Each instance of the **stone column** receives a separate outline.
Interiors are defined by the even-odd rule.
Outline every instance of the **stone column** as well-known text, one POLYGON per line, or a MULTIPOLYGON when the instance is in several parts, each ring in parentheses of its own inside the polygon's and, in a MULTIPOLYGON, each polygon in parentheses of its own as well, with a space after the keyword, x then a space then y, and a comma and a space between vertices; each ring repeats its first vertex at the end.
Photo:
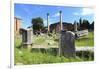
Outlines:
POLYGON ((77 22, 75 20, 74 25, 75 32, 77 32, 77 22))
POLYGON ((49 26, 49 13, 47 13, 47 21, 48 33, 50 31, 49 26))
POLYGON ((62 19, 62 11, 58 12, 60 13, 60 30, 63 30, 62 19))

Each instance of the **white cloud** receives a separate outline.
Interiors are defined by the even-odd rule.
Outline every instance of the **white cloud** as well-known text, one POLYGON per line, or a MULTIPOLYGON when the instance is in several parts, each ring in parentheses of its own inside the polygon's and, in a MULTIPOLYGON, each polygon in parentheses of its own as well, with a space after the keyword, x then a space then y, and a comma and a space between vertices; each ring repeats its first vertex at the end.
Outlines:
POLYGON ((56 13, 51 17, 58 17, 60 15, 59 12, 57 13, 56 13))
POLYGON ((79 12, 75 12, 72 14, 77 15, 81 15, 85 16, 86 15, 90 15, 94 13, 94 10, 91 8, 81 8, 83 9, 79 12))
POLYGON ((84 15, 89 15, 94 13, 93 9, 85 8, 84 7, 81 14, 84 15))
POLYGON ((79 15, 79 13, 77 12, 72 13, 75 15, 79 15))

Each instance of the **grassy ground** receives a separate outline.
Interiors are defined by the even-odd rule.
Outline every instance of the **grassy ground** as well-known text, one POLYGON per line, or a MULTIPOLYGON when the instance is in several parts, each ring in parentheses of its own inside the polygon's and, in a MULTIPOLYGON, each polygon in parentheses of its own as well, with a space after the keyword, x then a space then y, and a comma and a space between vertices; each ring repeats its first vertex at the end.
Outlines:
MULTIPOLYGON (((54 35, 50 36, 51 37, 44 35, 42 36, 34 36, 33 41, 34 39, 33 43, 37 45, 44 45, 49 46, 47 45, 52 46, 58 46, 59 40, 57 39, 59 38, 54 35)), ((94 33, 93 32, 89 32, 89 35, 78 38, 80 39, 75 40, 75 46, 94 46, 94 33)))
POLYGON ((23 50, 16 49, 15 55, 16 53, 15 58, 15 63, 29 64, 39 64, 52 63, 56 63, 69 62, 74 62, 83 61, 79 58, 66 58, 62 56, 62 57, 52 55, 47 53, 35 52, 31 52, 25 49, 23 50))
MULTIPOLYGON (((83 59, 78 57, 74 58, 66 58, 63 56, 59 57, 58 55, 54 55, 50 53, 46 52, 45 53, 32 51, 29 51, 25 49, 20 49, 21 43, 21 39, 17 38, 15 38, 15 64, 40 64, 51 63, 55 63, 70 62, 78 62, 85 61, 83 59)), ((57 36, 54 35, 51 37, 44 35, 40 36, 33 36, 33 41, 34 45, 41 45, 45 46, 43 45, 49 46, 53 46, 58 45, 58 41, 59 41, 57 36)), ((75 42, 77 47, 78 46, 94 46, 94 33, 92 32, 90 32, 88 36, 85 36, 79 39, 78 38, 75 42)))
POLYGON ((58 39, 56 42, 56 38, 53 36, 41 35, 43 36, 35 36, 34 34, 33 41, 34 45, 38 45, 49 46, 58 46, 58 39))
POLYGON ((25 49, 24 50, 20 50, 16 48, 16 50, 15 55, 16 53, 15 58, 15 65, 16 63, 27 64, 43 64, 54 63, 58 63, 71 62, 78 62, 83 61, 81 59, 77 57, 75 58, 66 58, 62 56, 60 57, 56 55, 56 56, 49 53, 33 52, 31 52, 25 49))
POLYGON ((76 58, 67 58, 63 56, 61 56, 55 55, 49 52, 48 51, 44 53, 42 52, 34 51, 30 51, 26 49, 21 49, 23 50, 16 48, 15 49, 15 65, 22 64, 26 65, 29 64, 27 65, 32 64, 43 64, 56 63, 61 63, 72 62, 76 62, 89 61, 94 61, 90 58, 85 58, 88 56, 85 54, 86 57, 76 56, 76 58))
POLYGON ((94 46, 94 33, 93 32, 89 32, 88 36, 84 36, 80 38, 75 41, 76 46, 94 46))

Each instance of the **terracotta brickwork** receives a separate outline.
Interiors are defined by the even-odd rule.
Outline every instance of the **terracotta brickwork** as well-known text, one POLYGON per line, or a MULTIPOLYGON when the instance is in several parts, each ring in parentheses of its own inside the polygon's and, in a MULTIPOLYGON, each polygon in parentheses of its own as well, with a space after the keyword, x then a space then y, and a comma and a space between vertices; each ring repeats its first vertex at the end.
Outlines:
POLYGON ((15 34, 19 34, 19 33, 21 26, 21 19, 16 17, 14 17, 14 30, 15 34))

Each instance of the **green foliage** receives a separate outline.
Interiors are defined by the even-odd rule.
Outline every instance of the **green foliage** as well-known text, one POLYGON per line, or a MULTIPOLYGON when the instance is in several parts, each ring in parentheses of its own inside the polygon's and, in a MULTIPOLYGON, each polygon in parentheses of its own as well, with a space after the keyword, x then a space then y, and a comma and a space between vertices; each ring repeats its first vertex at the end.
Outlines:
POLYGON ((91 25, 91 29, 94 30, 94 20, 91 25))
POLYGON ((34 32, 36 30, 38 30, 43 29, 44 25, 43 23, 43 19, 40 17, 36 17, 38 18, 33 18, 32 20, 32 24, 34 32))
MULTIPOLYGON (((35 45, 38 44, 39 45, 43 45, 44 46, 49 44, 49 46, 58 46, 59 41, 59 37, 57 35, 53 34, 51 35, 53 36, 42 35, 44 36, 40 35, 42 36, 34 36, 34 40, 33 38, 34 41, 33 41, 35 45)), ((79 39, 75 40, 75 45, 78 46, 94 46, 94 32, 88 32, 90 33, 86 36, 80 37, 79 39)))
POLYGON ((43 64, 48 63, 46 64, 51 63, 59 63, 68 62, 72 62, 75 61, 73 62, 82 61, 81 59, 77 58, 66 58, 62 56, 60 57, 56 55, 56 56, 53 55, 48 53, 36 52, 35 51, 31 52, 26 49, 20 50, 16 49, 15 55, 16 53, 15 58, 15 64, 19 63, 26 64, 43 64))
POLYGON ((45 43, 45 37, 40 36, 36 37, 38 36, 34 36, 34 43, 37 44, 41 44, 45 43))
POLYGON ((39 45, 46 46, 50 45, 48 46, 54 45, 52 46, 57 46, 58 42, 56 41, 55 40, 55 35, 54 37, 52 36, 48 36, 44 34, 45 35, 37 36, 34 35, 33 41, 34 43, 34 45, 39 45))
POLYGON ((90 25, 91 25, 89 21, 86 19, 84 19, 80 18, 79 21, 80 28, 78 28, 82 30, 83 29, 90 29, 91 28, 90 25))
POLYGON ((22 42, 23 41, 19 38, 15 38, 14 43, 15 41, 14 45, 15 43, 15 47, 20 47, 22 42))
POLYGON ((22 63, 23 62, 22 57, 22 51, 16 48, 15 49, 15 53, 14 51, 15 55, 15 63, 22 63))

